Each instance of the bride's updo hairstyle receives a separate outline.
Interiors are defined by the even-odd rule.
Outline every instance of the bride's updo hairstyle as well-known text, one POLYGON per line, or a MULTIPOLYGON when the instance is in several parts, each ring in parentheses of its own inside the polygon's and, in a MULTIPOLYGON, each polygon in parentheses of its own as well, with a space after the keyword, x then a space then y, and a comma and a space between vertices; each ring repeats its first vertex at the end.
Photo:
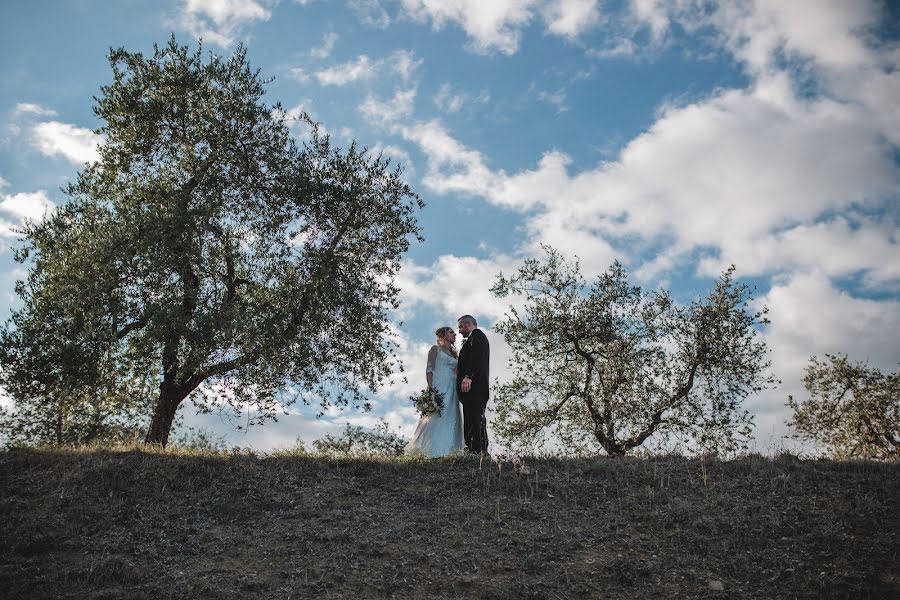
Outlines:
POLYGON ((452 344, 447 344, 445 341, 447 333, 453 331, 453 327, 445 326, 437 329, 435 333, 437 341, 437 345, 442 347, 449 351, 453 356, 459 358, 456 350, 452 344))

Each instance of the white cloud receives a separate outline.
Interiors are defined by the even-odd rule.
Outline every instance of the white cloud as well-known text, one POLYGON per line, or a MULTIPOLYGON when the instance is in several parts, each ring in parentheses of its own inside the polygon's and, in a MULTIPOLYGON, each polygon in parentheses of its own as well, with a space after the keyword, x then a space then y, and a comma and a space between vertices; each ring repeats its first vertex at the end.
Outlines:
POLYGON ((428 172, 422 180, 424 185, 433 191, 443 194, 453 192, 488 197, 492 193, 490 189, 496 177, 485 165, 485 159, 481 153, 466 147, 451 136, 439 121, 433 120, 428 122, 399 127, 399 131, 404 138, 417 143, 428 158, 428 172))
POLYGON ((0 177, 0 189, 4 189, 3 188, 8 186, 9 184, 9 182, 1 176, 0 177))
POLYGON ((366 97, 359 107, 359 111, 369 123, 384 126, 389 126, 404 118, 409 117, 413 112, 414 103, 417 91, 415 87, 405 90, 397 90, 393 98, 387 101, 380 101, 370 94, 366 97))
POLYGON ((451 84, 445 82, 434 96, 434 101, 438 108, 443 111, 451 114, 459 111, 465 102, 466 96, 461 93, 454 93, 451 84))
POLYGON ((369 57, 365 55, 359 55, 356 60, 318 71, 314 73, 320 84, 325 85, 343 86, 358 80, 371 78, 375 73, 375 66, 369 57))
POLYGON ((495 49, 507 54, 514 54, 518 48, 521 33, 520 29, 532 19, 531 7, 535 4, 535 0, 493 0, 489 3, 478 0, 403 0, 402 4, 409 17, 420 22, 431 22, 434 30, 440 30, 448 23, 454 23, 463 28, 470 37, 475 51, 488 52, 495 49))
POLYGON ((900 356, 900 342, 895 334, 900 328, 900 303, 895 300, 872 300, 855 298, 835 287, 826 276, 820 274, 795 275, 777 283, 758 303, 769 307, 771 322, 764 334, 770 349, 774 373, 782 382, 781 386, 750 398, 746 407, 755 415, 758 450, 770 450, 767 444, 791 433, 786 425, 791 416, 789 408, 785 406, 788 394, 802 399, 806 395, 802 382, 804 370, 811 355, 846 354, 853 360, 868 360, 871 366, 890 372, 896 371, 900 356))
POLYGON ((545 90, 540 90, 537 95, 538 99, 551 105, 555 106, 557 110, 557 114, 565 112, 569 109, 566 103, 567 97, 567 93, 565 88, 561 88, 553 92, 549 92, 545 90))
POLYGON ((423 59, 416 59, 413 52, 405 50, 396 50, 384 61, 382 61, 382 65, 387 64, 389 68, 398 74, 404 83, 409 82, 423 63, 423 59))
POLYGON ((599 24, 600 18, 597 0, 554 0, 544 5, 541 9, 542 15, 547 25, 547 32, 569 38, 575 37, 599 24))
POLYGON ((489 291, 497 275, 502 271, 510 273, 517 265, 512 257, 501 255, 486 259, 479 259, 471 256, 444 255, 437 258, 433 264, 426 266, 417 265, 409 260, 404 263, 397 281, 401 291, 401 318, 405 318, 424 304, 436 309, 445 315, 446 324, 455 326, 457 317, 467 313, 475 315, 480 325, 491 326, 502 318, 509 304, 508 300, 494 297, 489 291))
POLYGON ((48 198, 45 191, 41 190, 29 193, 25 192, 9 195, 0 193, 0 211, 12 215, 21 219, 40 220, 49 212, 55 208, 55 204, 48 198))
POLYGON ((18 225, 0 217, 0 240, 9 240, 17 238, 19 235, 16 230, 18 225))
POLYGON ((91 130, 56 121, 50 121, 36 124, 32 129, 32 144, 46 156, 62 156, 72 163, 78 165, 99 160, 100 156, 97 147, 103 140, 102 136, 96 134, 91 130))
POLYGON ((248 24, 258 21, 268 21, 272 13, 254 0, 184 0, 177 18, 175 24, 194 36, 221 47, 229 47, 248 24))
POLYGON ((348 5, 363 24, 369 27, 380 29, 384 29, 391 24, 391 20, 390 16, 378 0, 349 0, 348 5))
POLYGON ((601 21, 597 0, 492 0, 488 2, 477 0, 401 0, 407 17, 418 22, 426 23, 430 22, 434 30, 441 30, 446 24, 454 24, 462 28, 470 38, 472 50, 482 53, 497 51, 511 56, 518 50, 522 32, 534 19, 537 13, 541 16, 547 33, 572 39, 598 25, 601 21))
POLYGON ((477 95, 473 95, 464 91, 455 90, 452 84, 446 82, 442 84, 433 98, 435 104, 440 110, 449 114, 453 114, 460 111, 466 103, 470 103, 483 104, 489 102, 491 98, 490 94, 486 89, 482 89, 477 95))
POLYGON ((343 86, 354 82, 373 79, 377 75, 382 75, 386 73, 393 73, 399 76, 404 83, 408 83, 422 64, 422 59, 417 60, 412 52, 404 50, 396 50, 388 56, 378 60, 374 60, 363 54, 351 61, 317 71, 315 75, 321 85, 343 86))
POLYGON ((305 83, 310 80, 310 76, 303 68, 297 67, 293 67, 288 70, 288 75, 293 79, 301 83, 305 83))
POLYGON ((57 112, 51 109, 45 108, 37 104, 29 103, 18 103, 15 108, 15 114, 31 114, 41 116, 56 116, 57 112))
POLYGON ((333 32, 327 32, 323 37, 322 45, 310 50, 310 55, 315 58, 322 59, 327 58, 332 52, 339 37, 337 33, 333 32))
MULTIPOLYGON (((735 263, 753 273, 777 271, 791 265, 809 264, 814 258, 796 239, 806 236, 827 214, 861 205, 878 206, 897 192, 897 167, 885 149, 875 121, 858 106, 828 99, 800 100, 794 96, 788 79, 784 74, 762 78, 749 90, 725 90, 692 105, 663 107, 655 125, 625 146, 618 159, 570 176, 567 170, 570 159, 562 152, 548 151, 535 169, 511 174, 490 169, 483 154, 456 141, 438 121, 402 128, 403 136, 419 145, 430 161, 423 184, 436 193, 458 192, 481 196, 494 204, 530 214, 528 230, 554 246, 570 245, 571 239, 584 239, 583 255, 610 256, 610 243, 625 239, 658 246, 675 263, 701 249, 714 249, 720 264, 735 263)), ((835 265, 874 269, 875 278, 885 280, 897 274, 878 259, 878 251, 895 247, 891 228, 866 228, 866 242, 851 253, 857 260, 835 261, 835 265)), ((860 238, 861 232, 831 238, 831 242, 860 238)), ((815 230, 837 235, 840 227, 815 230)), ((656 272, 644 269, 640 274, 651 278, 656 272)))

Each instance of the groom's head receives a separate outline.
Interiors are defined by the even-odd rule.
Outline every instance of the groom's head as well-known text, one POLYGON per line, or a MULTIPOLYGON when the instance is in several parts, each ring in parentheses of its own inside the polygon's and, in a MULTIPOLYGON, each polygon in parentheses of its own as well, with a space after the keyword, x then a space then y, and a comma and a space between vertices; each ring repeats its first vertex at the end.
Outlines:
POLYGON ((467 339, 470 334, 477 326, 476 320, 473 316, 469 315, 464 315, 458 319, 458 326, 460 334, 467 339))

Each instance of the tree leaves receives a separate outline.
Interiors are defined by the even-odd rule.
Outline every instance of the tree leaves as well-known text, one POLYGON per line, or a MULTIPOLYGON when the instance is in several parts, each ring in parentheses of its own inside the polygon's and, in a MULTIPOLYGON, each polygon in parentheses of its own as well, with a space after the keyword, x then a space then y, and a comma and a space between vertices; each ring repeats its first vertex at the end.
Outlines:
POLYGON ((789 425, 795 429, 796 437, 820 444, 836 458, 861 458, 900 459, 900 373, 883 374, 880 370, 867 367, 865 363, 851 363, 847 356, 826 355, 825 361, 811 356, 803 382, 810 397, 799 402, 789 395, 788 404, 794 411, 793 420, 789 425))
POLYGON ((546 260, 528 259, 513 277, 499 276, 492 290, 498 296, 520 295, 525 299, 524 315, 512 309, 497 327, 513 350, 514 380, 495 389, 498 434, 509 444, 533 447, 552 440, 571 451, 589 451, 598 447, 610 454, 626 454, 653 436, 659 440, 674 438, 686 440, 693 449, 729 452, 745 446, 753 420, 740 406, 746 396, 776 382, 767 372, 766 345, 757 338, 757 327, 766 324, 765 311, 752 311, 750 289, 733 281, 733 267, 723 274, 707 297, 679 307, 664 290, 649 293, 629 284, 624 266, 616 262, 590 286, 583 280, 578 263, 568 263, 556 250, 545 246, 546 260))
MULTIPOLYGON (((19 289, 24 305, 4 327, 4 378, 24 399, 35 361, 24 360, 24 348, 42 358, 37 373, 50 372, 60 363, 68 339, 85 351, 72 354, 71 365, 95 364, 94 374, 67 373, 66 383, 82 390, 95 389, 97 372, 110 373, 109 364, 153 364, 155 372, 133 371, 132 375, 159 392, 147 440, 165 444, 174 414, 185 397, 202 404, 211 397, 238 410, 251 406, 255 421, 273 417, 282 397, 331 404, 366 404, 366 390, 374 390, 393 369, 393 344, 386 315, 398 304, 393 278, 412 239, 422 239, 414 213, 424 205, 386 160, 354 145, 346 151, 334 148, 311 121, 311 140, 299 147, 285 124, 282 109, 262 102, 266 82, 247 62, 243 47, 226 59, 178 45, 174 38, 150 57, 120 49, 109 52, 114 82, 103 88, 94 112, 104 121, 101 161, 87 167, 67 190, 71 200, 51 218, 27 229, 21 257, 33 260, 28 279, 19 289), (38 330, 53 332, 34 344, 38 330)), ((48 389, 59 389, 59 379, 48 379, 48 389)))

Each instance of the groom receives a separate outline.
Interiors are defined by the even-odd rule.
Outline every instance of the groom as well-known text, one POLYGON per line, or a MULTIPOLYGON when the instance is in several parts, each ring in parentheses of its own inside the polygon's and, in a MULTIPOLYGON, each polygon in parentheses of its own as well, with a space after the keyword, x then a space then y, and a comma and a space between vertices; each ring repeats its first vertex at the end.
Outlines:
POLYGON ((485 335, 477 326, 475 318, 469 314, 458 318, 458 329, 464 340, 459 353, 457 369, 457 383, 460 394, 459 398, 463 408, 465 445, 467 452, 475 454, 487 454, 488 443, 484 413, 489 397, 489 344, 485 335))

